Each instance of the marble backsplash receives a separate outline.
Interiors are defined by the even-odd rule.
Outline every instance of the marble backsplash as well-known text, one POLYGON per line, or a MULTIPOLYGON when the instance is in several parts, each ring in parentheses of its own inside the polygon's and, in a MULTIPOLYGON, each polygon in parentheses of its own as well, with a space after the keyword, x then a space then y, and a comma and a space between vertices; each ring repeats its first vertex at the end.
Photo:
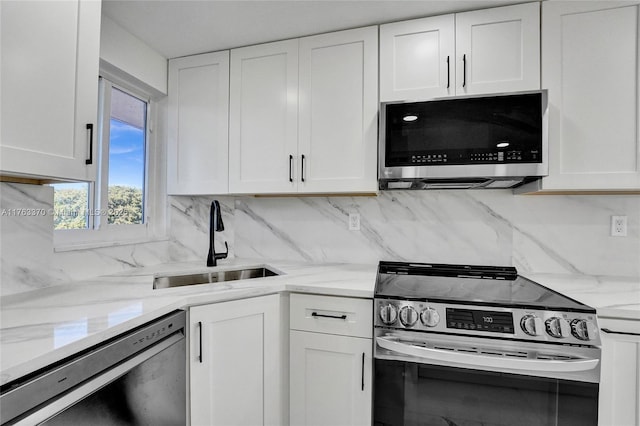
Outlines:
POLYGON ((235 203, 235 256, 315 261, 376 262, 382 259, 423 262, 512 265, 525 272, 562 273, 640 277, 640 197, 611 195, 603 196, 513 196, 509 190, 475 191, 384 191, 377 197, 287 198, 236 198, 235 203), (610 215, 627 215, 629 228, 627 238, 609 236, 610 215), (361 231, 348 231, 348 213, 359 213, 361 217, 361 231))
MULTIPOLYGON (((168 240, 79 250, 54 251, 52 216, 22 216, 3 214, 0 220, 0 294, 10 294, 44 287, 62 282, 123 271, 130 268, 174 261, 205 261, 208 249, 209 209, 214 197, 220 201, 225 230, 215 234, 216 251, 221 253, 227 240, 230 257, 321 262, 376 263, 383 259, 421 262, 514 265, 522 272, 583 274, 640 277, 640 197, 631 195, 513 196, 509 190, 469 191, 387 191, 376 197, 256 197, 168 196, 168 240), (609 236, 610 215, 628 215, 628 238, 609 236), (348 231, 348 213, 360 213, 361 231, 348 231)), ((52 207, 53 194, 50 187, 0 183, 0 205, 4 212, 17 208, 48 209, 52 207)))
POLYGON ((169 261, 169 240, 137 244, 126 244, 88 249, 55 251, 53 241, 53 216, 48 211, 53 208, 53 187, 7 183, 0 183, 0 260, 0 296, 38 289, 70 281, 76 281, 95 276, 120 272, 134 267, 153 265, 169 261))
POLYGON ((47 213, 53 206, 53 189, 47 186, 25 185, 4 183, 0 183, 0 261, 0 294, 10 294, 28 290, 46 287, 63 279, 63 274, 52 267, 53 240, 52 236, 53 222, 53 217, 47 213))
POLYGON ((209 245, 209 230, 211 203, 216 198, 221 205, 224 228, 223 232, 216 232, 214 237, 216 253, 223 253, 225 249, 224 241, 228 243, 229 258, 234 257, 235 245, 235 216, 234 197, 223 196, 213 197, 169 196, 169 229, 171 241, 169 252, 170 258, 174 261, 202 260, 204 266, 206 261, 209 245))
MULTIPOLYGON (((421 262, 512 265, 522 272, 563 273, 609 276, 640 277, 640 197, 632 195, 559 195, 513 196, 510 190, 469 191, 394 191, 382 192, 376 197, 220 197, 226 232, 216 235, 217 248, 226 239, 236 257, 321 262, 377 263, 381 259, 421 262), (628 237, 611 237, 608 232, 611 215, 628 215, 628 237), (348 213, 359 213, 361 217, 361 231, 348 231, 348 213)), ((171 258, 176 261, 204 259, 208 245, 208 206, 214 197, 170 197, 170 227, 172 234, 171 258)))

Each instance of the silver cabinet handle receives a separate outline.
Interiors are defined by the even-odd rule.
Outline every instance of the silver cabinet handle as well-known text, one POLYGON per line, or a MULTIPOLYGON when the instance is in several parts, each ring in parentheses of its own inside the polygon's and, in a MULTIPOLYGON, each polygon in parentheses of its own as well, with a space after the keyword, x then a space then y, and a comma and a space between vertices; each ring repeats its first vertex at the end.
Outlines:
POLYGON ((301 181, 304 182, 305 182, 305 175, 304 170, 305 160, 305 156, 303 153, 301 156, 301 181))

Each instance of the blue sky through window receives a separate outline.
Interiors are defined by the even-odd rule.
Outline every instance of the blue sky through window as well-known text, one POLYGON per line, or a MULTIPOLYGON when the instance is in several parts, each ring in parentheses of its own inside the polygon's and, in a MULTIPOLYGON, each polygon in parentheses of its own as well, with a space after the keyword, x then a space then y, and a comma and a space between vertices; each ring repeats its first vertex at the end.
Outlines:
POLYGON ((145 140, 144 130, 118 120, 111 118, 110 123, 109 169, 109 185, 120 185, 129 186, 142 189, 144 184, 144 166, 145 161, 144 144, 145 140))

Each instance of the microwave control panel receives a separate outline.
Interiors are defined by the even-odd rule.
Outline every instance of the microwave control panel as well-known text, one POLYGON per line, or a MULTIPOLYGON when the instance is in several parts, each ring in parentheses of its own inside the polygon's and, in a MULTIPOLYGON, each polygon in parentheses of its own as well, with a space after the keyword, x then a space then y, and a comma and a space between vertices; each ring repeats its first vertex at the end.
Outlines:
POLYGON ((512 163, 534 163, 542 161, 538 150, 525 151, 520 150, 500 151, 477 151, 467 151, 463 152, 449 151, 437 153, 419 154, 413 154, 408 157, 409 165, 445 165, 468 164, 489 164, 512 163))

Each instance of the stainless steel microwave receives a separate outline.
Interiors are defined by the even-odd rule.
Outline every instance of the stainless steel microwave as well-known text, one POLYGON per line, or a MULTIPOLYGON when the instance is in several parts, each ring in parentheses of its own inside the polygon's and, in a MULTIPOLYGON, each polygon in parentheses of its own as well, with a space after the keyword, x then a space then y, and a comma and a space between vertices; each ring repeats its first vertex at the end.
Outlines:
POLYGON ((379 189, 511 188, 548 175, 548 111, 546 90, 537 91, 506 94, 445 98, 440 98, 422 102, 390 102, 381 104, 379 157, 379 189))

